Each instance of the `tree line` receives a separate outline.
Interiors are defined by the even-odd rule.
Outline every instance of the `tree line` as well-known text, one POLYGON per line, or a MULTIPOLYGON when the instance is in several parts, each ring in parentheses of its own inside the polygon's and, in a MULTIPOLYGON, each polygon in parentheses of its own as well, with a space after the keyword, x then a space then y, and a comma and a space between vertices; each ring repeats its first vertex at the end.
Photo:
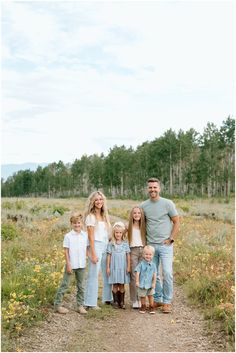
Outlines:
POLYGON ((201 135, 192 128, 185 132, 180 129, 177 133, 171 129, 167 130, 162 136, 151 141, 144 142, 135 149, 116 145, 110 149, 107 156, 94 154, 89 156, 83 155, 80 159, 76 159, 72 164, 65 164, 61 161, 52 163, 45 167, 39 166, 36 171, 26 170, 19 171, 1 182, 2 196, 60 197, 71 197, 80 196, 87 197, 89 193, 97 189, 102 190, 108 197, 127 198, 143 198, 146 194, 146 182, 149 177, 157 177, 161 180, 162 188, 162 195, 174 197, 187 195, 206 196, 210 197, 215 196, 229 197, 235 190, 234 174, 235 158, 235 120, 229 116, 218 129, 215 124, 209 122, 201 135))

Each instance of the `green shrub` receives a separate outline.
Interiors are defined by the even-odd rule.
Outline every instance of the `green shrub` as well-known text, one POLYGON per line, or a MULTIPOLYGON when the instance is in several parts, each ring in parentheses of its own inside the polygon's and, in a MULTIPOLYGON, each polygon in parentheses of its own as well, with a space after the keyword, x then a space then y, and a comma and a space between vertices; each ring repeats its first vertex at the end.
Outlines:
POLYGON ((41 205, 34 205, 31 209, 30 207, 30 212, 33 214, 38 214, 43 208, 43 206, 41 205))
POLYGON ((189 212, 189 207, 187 206, 181 206, 181 209, 185 212, 189 212))
POLYGON ((15 239, 18 235, 18 233, 16 227, 14 225, 9 223, 4 223, 6 224, 2 224, 1 231, 1 235, 3 240, 11 240, 15 239))
POLYGON ((26 203, 22 200, 17 200, 15 203, 15 207, 17 210, 26 209, 26 203))
POLYGON ((55 206, 57 205, 53 206, 53 214, 58 213, 61 215, 62 215, 67 211, 69 211, 69 209, 65 207, 61 206, 55 206))
POLYGON ((7 201, 6 201, 2 203, 2 209, 8 209, 8 210, 13 208, 13 204, 11 202, 7 201))

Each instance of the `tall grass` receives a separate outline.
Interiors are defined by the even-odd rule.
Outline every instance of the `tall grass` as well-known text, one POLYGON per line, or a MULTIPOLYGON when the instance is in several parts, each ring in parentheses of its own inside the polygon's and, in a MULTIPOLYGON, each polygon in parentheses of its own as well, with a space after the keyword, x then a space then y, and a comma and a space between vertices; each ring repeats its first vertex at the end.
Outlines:
POLYGON ((182 285, 191 301, 199 306, 204 312, 206 318, 219 321, 222 329, 228 337, 229 341, 233 347, 235 328, 234 301, 235 296, 234 275, 234 226, 225 222, 206 219, 202 219, 194 220, 190 217, 184 217, 181 223, 181 231, 176 243, 175 250, 174 265, 175 279, 177 283, 182 285))
MULTIPOLYGON (((62 244, 64 234, 70 229, 69 218, 71 211, 84 211, 85 199, 17 199, 11 198, 2 200, 2 300, 2 350, 8 351, 12 350, 12 343, 26 328, 47 315, 48 309, 52 307, 55 294, 63 273, 64 259, 62 244)), ((234 265, 233 237, 234 233, 233 218, 233 202, 225 203, 190 200, 176 200, 177 207, 181 215, 181 230, 175 245, 174 269, 175 279, 185 290, 190 299, 197 305, 205 311, 205 316, 213 322, 217 319, 232 343, 234 335, 234 265), (205 216, 206 212, 217 215, 213 219, 205 216)), ((139 202, 130 200, 107 200, 110 214, 128 221, 130 209, 139 202)))

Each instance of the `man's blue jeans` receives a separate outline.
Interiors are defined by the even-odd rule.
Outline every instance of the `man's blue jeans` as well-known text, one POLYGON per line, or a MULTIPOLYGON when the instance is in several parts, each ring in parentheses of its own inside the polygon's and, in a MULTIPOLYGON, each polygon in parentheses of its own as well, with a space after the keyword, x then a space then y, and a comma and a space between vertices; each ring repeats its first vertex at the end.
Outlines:
POLYGON ((173 244, 169 245, 152 243, 148 243, 155 248, 155 253, 153 261, 156 265, 157 269, 157 277, 154 298, 154 302, 162 302, 167 304, 171 303, 173 296, 173 265, 172 267, 173 261, 173 244), (160 276, 160 264, 162 268, 162 276, 160 276), (161 281, 161 277, 164 279, 161 281))
POLYGON ((99 285, 99 276, 100 270, 102 273, 103 282, 102 293, 102 302, 108 301, 112 301, 112 285, 108 283, 108 278, 106 272, 106 262, 107 252, 106 254, 107 245, 105 242, 95 241, 94 243, 96 254, 98 258, 98 263, 93 264, 88 257, 88 266, 87 281, 86 285, 84 305, 87 306, 97 306, 98 293, 99 285))

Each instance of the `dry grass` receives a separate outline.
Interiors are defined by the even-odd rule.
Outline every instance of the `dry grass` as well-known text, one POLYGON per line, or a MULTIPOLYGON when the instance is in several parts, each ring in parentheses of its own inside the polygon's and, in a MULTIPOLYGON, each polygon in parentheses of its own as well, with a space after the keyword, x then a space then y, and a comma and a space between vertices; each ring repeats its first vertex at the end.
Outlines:
MULTIPOLYGON (((2 350, 9 350, 11 339, 20 335, 27 326, 32 324, 38 319, 42 319, 47 313, 48 307, 53 304, 54 295, 62 275, 64 260, 62 248, 63 235, 70 229, 69 218, 72 211, 84 212, 85 199, 21 199, 9 198, 2 200, 2 223, 6 232, 13 226, 16 232, 13 238, 2 242, 2 301, 3 319, 2 324, 5 343, 2 350)), ((234 200, 228 202, 213 200, 196 200, 192 201, 176 200, 177 208, 181 216, 181 229, 175 247, 174 269, 176 281, 184 287, 189 297, 198 305, 205 310, 205 315, 212 320, 219 320, 222 324, 222 328, 230 338, 234 336, 234 200)), ((111 215, 127 220, 131 208, 139 202, 128 200, 108 200, 108 207, 111 215)))

